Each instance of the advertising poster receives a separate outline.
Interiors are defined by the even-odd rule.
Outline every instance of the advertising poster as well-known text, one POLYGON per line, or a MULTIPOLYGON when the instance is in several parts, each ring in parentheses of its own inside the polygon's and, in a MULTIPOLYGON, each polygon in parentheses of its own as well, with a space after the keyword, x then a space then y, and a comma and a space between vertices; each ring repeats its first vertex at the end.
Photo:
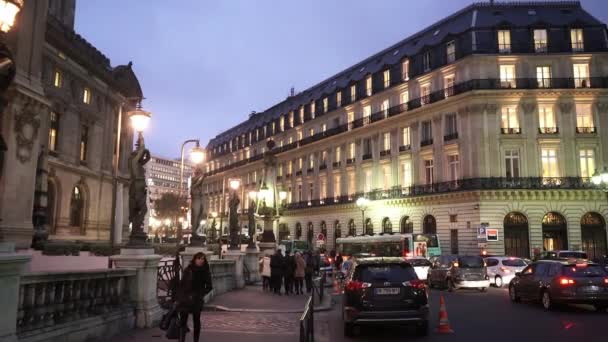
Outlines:
POLYGON ((427 256, 427 242, 425 241, 417 241, 415 242, 414 255, 417 256, 421 256, 426 258, 427 256))

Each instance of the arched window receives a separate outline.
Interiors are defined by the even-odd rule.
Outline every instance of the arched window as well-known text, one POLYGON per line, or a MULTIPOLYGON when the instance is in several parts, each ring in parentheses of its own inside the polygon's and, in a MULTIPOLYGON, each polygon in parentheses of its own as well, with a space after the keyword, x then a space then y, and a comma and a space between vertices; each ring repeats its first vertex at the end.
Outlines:
POLYGON ((400 232, 403 234, 409 234, 413 233, 413 223, 409 218, 409 216, 403 216, 400 221, 400 232))
POLYGON ((341 226, 339 220, 336 220, 334 223, 334 239, 341 238, 342 235, 341 230, 341 226))
POLYGON ((549 212, 542 218, 543 247, 543 249, 547 251, 556 250, 564 250, 568 249, 567 223, 565 218, 560 213, 554 212, 549 212))
POLYGON ((503 221, 504 231, 504 237, 505 253, 507 256, 530 257, 528 220, 527 220, 526 216, 518 212, 510 212, 505 217, 503 221))
POLYGON ((84 210, 84 202, 82 190, 79 186, 75 186, 72 191, 70 205, 70 226, 83 228, 84 210))
POLYGON ((426 234, 436 234, 437 232, 436 225, 436 221, 433 215, 426 215, 423 220, 423 233, 426 234))
POLYGON ((371 218, 367 218, 365 224, 365 235, 374 235, 373 226, 373 222, 372 224, 371 218))
POLYGON ((278 241, 281 242, 279 241, 289 240, 289 229, 286 223, 282 223, 280 224, 279 225, 279 237, 278 241))
POLYGON ((301 239, 302 235, 302 227, 300 223, 301 222, 297 222, 295 226, 295 231, 296 239, 301 239))
POLYGON ((307 240, 309 244, 309 247, 312 248, 314 231, 314 227, 312 222, 310 222, 308 223, 307 236, 307 240))
POLYGON ((389 218, 387 217, 385 217, 382 222, 382 228, 383 234, 392 234, 392 224, 389 218))
POLYGON ((606 227, 604 219, 599 213, 593 212, 588 212, 582 216, 581 221, 582 244, 582 248, 591 260, 598 260, 608 253, 606 237, 606 227))
POLYGON ((326 239, 327 239, 327 229, 325 221, 322 221, 320 225, 321 229, 321 233, 323 234, 326 239))
POLYGON ((351 219, 348 224, 348 236, 356 236, 356 228, 354 219, 351 219))

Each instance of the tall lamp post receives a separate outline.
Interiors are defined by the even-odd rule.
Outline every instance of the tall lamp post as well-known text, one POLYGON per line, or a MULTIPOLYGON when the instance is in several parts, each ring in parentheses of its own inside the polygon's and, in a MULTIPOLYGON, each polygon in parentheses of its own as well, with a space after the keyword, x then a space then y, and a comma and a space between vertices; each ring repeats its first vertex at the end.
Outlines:
POLYGON ((136 109, 127 113, 131 121, 132 126, 138 134, 137 144, 135 144, 136 148, 131 154, 129 158, 130 181, 129 192, 129 219, 132 229, 127 246, 137 248, 146 247, 147 234, 143 230, 144 219, 147 212, 147 186, 144 166, 150 159, 150 152, 145 147, 143 135, 142 133, 147 126, 151 117, 151 113, 142 110, 140 102, 136 109))
POLYGON ((369 204, 369 200, 365 197, 361 197, 357 199, 356 203, 357 207, 361 210, 362 215, 362 219, 363 235, 367 234, 366 233, 365 214, 365 212, 369 204))
MULTIPOLYGON (((196 167, 205 159, 205 151, 200 146, 200 139, 191 139, 183 142, 181 146, 180 171, 180 178, 178 196, 180 203, 180 205, 183 198, 183 185, 185 150, 185 146, 190 143, 195 143, 196 145, 190 151, 190 159, 196 167)), ((198 192, 195 194, 197 198, 196 199, 197 208, 191 208, 197 210, 196 213, 190 212, 193 218, 190 222, 197 222, 196 227, 192 223, 192 231, 193 229, 192 239, 198 241, 198 235, 195 234, 194 230, 198 228, 198 222, 200 222, 202 218, 202 180, 199 188, 199 183, 196 190, 200 190, 200 197, 198 192), (193 219, 195 215, 197 219, 193 219)), ((182 229, 180 225, 177 232, 177 255, 179 255, 179 247, 182 237, 182 229)))
POLYGON ((237 193, 241 183, 239 179, 234 178, 229 180, 229 185, 231 190, 231 194, 229 202, 229 231, 230 237, 229 250, 240 250, 239 232, 240 230, 238 219, 238 208, 240 201, 237 193))

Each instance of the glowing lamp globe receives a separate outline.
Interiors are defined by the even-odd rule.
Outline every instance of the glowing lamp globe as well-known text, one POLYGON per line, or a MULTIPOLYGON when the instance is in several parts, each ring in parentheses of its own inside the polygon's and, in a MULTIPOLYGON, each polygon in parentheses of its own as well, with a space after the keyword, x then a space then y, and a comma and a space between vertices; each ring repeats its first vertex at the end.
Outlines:
POLYGON ((205 157, 205 150, 199 146, 195 146, 190 152, 190 157, 191 161, 195 164, 199 164, 204 161, 205 157))
POLYGON ((233 179, 229 180, 229 185, 231 189, 236 190, 240 187, 240 180, 238 179, 233 179))
POLYGON ((14 24, 15 17, 21 9, 23 5, 23 0, 0 0, 0 31, 7 33, 6 32, 10 31, 14 24))
POLYGON ((151 113, 138 108, 128 113, 128 117, 130 118, 132 126, 136 131, 140 133, 144 131, 147 127, 151 117, 151 113))
POLYGON ((285 200, 287 197, 287 192, 285 191, 280 191, 279 193, 279 197, 281 201, 285 200))

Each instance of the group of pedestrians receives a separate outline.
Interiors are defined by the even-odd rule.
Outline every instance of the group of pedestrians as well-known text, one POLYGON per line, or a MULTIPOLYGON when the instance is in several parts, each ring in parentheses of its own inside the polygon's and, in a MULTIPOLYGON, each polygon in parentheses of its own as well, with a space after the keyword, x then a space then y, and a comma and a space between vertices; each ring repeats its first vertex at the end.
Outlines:
POLYGON ((303 253, 297 252, 292 256, 289 250, 283 255, 282 250, 278 249, 273 256, 266 255, 260 259, 260 271, 262 275, 263 283, 263 290, 279 295, 283 294, 280 288, 284 288, 283 292, 287 295, 294 294, 299 295, 304 294, 304 285, 306 288, 306 293, 311 294, 313 286, 312 280, 313 274, 319 270, 319 264, 318 257, 314 255, 309 251, 303 253))

